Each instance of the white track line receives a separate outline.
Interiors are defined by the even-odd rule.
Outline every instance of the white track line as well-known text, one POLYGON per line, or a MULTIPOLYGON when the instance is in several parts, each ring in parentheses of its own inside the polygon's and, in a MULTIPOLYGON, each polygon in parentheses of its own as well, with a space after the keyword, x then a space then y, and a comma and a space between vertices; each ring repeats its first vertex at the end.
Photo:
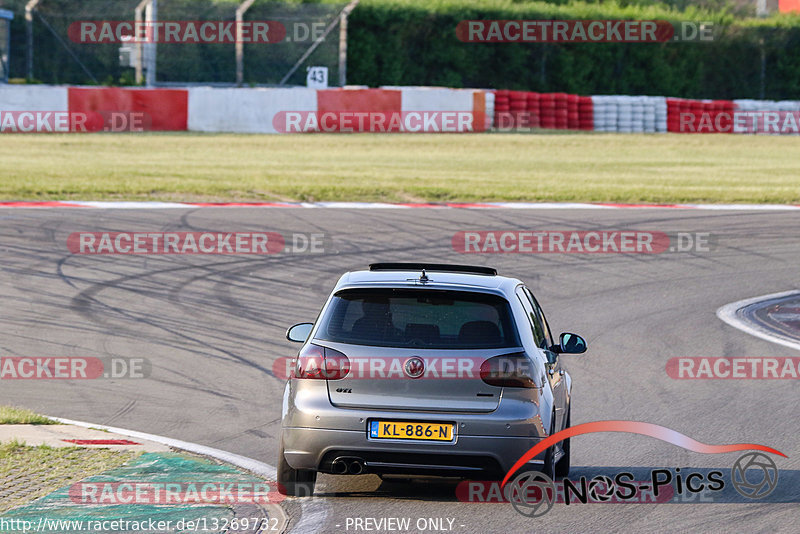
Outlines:
MULTIPOLYGON (((114 427, 78 421, 57 417, 45 416, 60 423, 87 428, 94 428, 129 437, 160 443, 171 447, 206 456, 234 465, 273 481, 277 480, 277 471, 274 466, 246 457, 225 451, 193 443, 141 432, 114 427)), ((313 532, 323 524, 327 515, 327 508, 323 499, 313 498, 298 499, 301 506, 301 520, 289 531, 301 533, 313 532)), ((278 505, 272 505, 280 512, 285 525, 288 521, 286 514, 278 505)))
POLYGON ((686 208, 708 210, 715 210, 728 211, 726 210, 761 211, 790 210, 796 210, 800 209, 800 206, 794 205, 772 204, 680 204, 678 208, 686 208))
POLYGON ((170 202, 146 202, 124 201, 111 202, 109 201, 77 201, 71 203, 85 207, 100 208, 129 209, 138 209, 143 203, 144 205, 140 207, 151 209, 184 208, 188 206, 184 203, 170 202))
POLYGON ((719 319, 736 328, 749 334, 774 343, 792 348, 796 350, 800 350, 800 343, 778 334, 770 330, 766 329, 743 318, 743 314, 739 313, 743 309, 754 304, 763 303, 767 306, 770 301, 779 300, 791 296, 800 295, 800 290, 792 290, 784 292, 766 295, 743 300, 728 304, 718 309, 716 314, 719 319))

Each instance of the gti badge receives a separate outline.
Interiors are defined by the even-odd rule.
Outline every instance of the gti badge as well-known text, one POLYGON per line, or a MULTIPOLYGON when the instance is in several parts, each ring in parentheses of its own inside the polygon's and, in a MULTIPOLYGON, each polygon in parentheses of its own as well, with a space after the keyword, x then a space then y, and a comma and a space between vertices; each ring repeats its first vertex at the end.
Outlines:
POLYGON ((407 360, 404 364, 404 369, 406 374, 411 378, 418 378, 423 375, 425 366, 424 362, 421 358, 417 357, 412 357, 407 360))

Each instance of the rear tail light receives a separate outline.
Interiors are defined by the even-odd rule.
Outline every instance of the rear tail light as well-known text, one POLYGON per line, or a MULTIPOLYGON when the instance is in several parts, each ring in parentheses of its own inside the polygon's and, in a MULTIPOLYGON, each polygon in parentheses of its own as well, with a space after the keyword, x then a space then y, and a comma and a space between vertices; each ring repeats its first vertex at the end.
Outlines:
POLYGON ((350 360, 342 353, 332 349, 310 344, 302 349, 297 358, 294 372, 292 378, 305 379, 317 379, 338 380, 344 378, 348 373, 350 369, 350 360))
POLYGON ((533 372, 532 365, 525 353, 515 353, 493 357, 483 362, 480 369, 480 377, 487 384, 498 387, 535 388, 537 387, 532 377, 533 372))

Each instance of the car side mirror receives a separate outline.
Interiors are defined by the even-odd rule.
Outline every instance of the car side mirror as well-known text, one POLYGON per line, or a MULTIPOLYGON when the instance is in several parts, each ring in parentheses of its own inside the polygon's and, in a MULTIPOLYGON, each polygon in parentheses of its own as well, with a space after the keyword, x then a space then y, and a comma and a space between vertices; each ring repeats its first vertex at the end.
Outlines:
POLYGON ((572 333, 562 333, 559 338, 559 344, 558 348, 560 353, 569 354, 581 354, 586 352, 587 346, 586 341, 579 335, 572 333))
POLYGON ((313 323, 299 323, 289 328, 286 333, 286 338, 291 341, 301 343, 305 342, 308 338, 313 328, 313 323))

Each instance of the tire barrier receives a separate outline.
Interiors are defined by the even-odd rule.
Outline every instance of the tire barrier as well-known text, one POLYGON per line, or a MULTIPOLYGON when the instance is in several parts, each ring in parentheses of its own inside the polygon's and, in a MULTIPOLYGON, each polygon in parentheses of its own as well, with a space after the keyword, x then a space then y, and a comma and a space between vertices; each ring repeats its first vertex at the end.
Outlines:
POLYGON ((777 101, 744 99, 738 100, 693 100, 668 98, 669 131, 677 133, 738 133, 749 134, 794 135, 800 134, 800 101, 777 101))
POLYGON ((548 129, 594 130, 594 105, 591 97, 562 93, 543 93, 519 91, 498 90, 490 93, 494 99, 494 129, 501 131, 527 131, 540 128, 548 129))
POLYGON ((508 98, 509 96, 509 110, 512 119, 512 123, 517 127, 524 127, 527 119, 528 106, 527 99, 527 92, 521 91, 509 91, 508 98))
POLYGON ((495 92, 487 91, 483 92, 485 100, 486 119, 485 126, 486 131, 490 131, 494 127, 495 107, 495 92))
POLYGON ((700 100, 667 98, 667 131, 675 133, 730 133, 784 135, 800 135, 800 101, 779 101, 743 99, 737 100, 700 100))
POLYGON ((561 93, 543 93, 499 90, 495 92, 495 130, 557 129, 637 133, 642 132, 667 132, 667 99, 662 97, 611 95, 589 96, 561 93))
POLYGON ((594 129, 594 105, 591 97, 587 96, 580 96, 578 99, 577 111, 578 115, 577 124, 578 129, 590 131, 594 129))
POLYGON ((633 133, 654 133, 667 131, 667 112, 666 99, 661 97, 614 95, 600 95, 591 97, 595 107, 594 118, 594 131, 633 133))
POLYGON ((499 90, 490 92, 494 95, 494 112, 493 127, 498 128, 502 127, 501 124, 504 119, 510 115, 510 107, 509 90, 499 90))
POLYGON ((667 102, 668 112, 668 131, 676 133, 731 133, 732 129, 730 126, 735 108, 734 101, 718 100, 697 100, 668 98, 667 102))
POLYGON ((774 101, 741 99, 733 101, 735 114, 732 123, 733 133, 757 133, 775 135, 800 135, 800 101, 774 101))
POLYGON ((800 135, 800 101, 738 100, 707 100, 672 98, 657 96, 599 95, 588 97, 562 93, 544 93, 496 90, 494 129, 498 131, 529 131, 533 129, 563 129, 626 133, 730 133, 784 135, 800 135))

